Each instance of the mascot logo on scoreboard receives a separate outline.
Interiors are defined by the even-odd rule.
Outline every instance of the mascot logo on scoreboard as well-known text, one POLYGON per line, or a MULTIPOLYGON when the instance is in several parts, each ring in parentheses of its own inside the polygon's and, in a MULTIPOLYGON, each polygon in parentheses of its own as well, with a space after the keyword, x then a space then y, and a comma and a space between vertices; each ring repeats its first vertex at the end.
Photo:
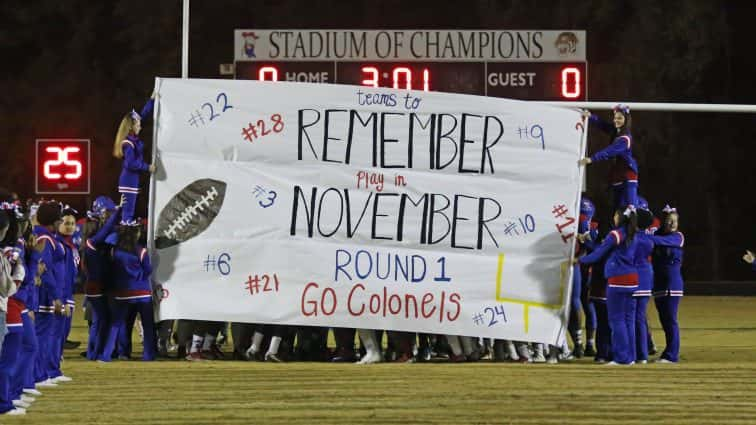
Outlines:
POLYGON ((577 35, 572 32, 561 32, 558 36, 554 44, 558 52, 559 56, 563 57, 567 56, 571 56, 575 54, 577 50, 577 45, 579 41, 577 35))
POLYGON ((243 32, 242 36, 244 39, 243 52, 246 57, 251 58, 256 58, 255 49, 255 42, 260 37, 256 35, 255 32, 243 32))

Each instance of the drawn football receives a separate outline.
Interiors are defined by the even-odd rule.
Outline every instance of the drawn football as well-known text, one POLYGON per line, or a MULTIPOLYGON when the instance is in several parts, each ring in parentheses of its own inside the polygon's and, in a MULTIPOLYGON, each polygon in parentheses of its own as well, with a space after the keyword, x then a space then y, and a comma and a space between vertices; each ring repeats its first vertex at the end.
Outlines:
POLYGON ((186 241, 204 232, 212 223, 221 210, 224 200, 227 184, 221 181, 212 179, 201 179, 193 182, 174 195, 159 214, 155 236, 155 245, 157 249, 164 249, 186 241))

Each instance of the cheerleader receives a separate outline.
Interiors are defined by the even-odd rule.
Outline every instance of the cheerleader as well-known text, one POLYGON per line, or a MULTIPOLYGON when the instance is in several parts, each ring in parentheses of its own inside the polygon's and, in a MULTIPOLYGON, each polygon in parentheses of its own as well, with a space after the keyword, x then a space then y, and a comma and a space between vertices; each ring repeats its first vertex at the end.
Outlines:
POLYGON ((603 121, 597 116, 586 111, 583 116, 589 117, 589 122, 595 124, 602 130, 613 136, 613 142, 607 147, 589 157, 579 160, 579 165, 587 165, 596 162, 616 158, 610 172, 610 184, 613 192, 614 208, 619 209, 629 205, 637 205, 638 165, 632 154, 631 116, 629 107, 624 105, 616 105, 613 109, 613 125, 603 121))
POLYGON ((629 365, 634 364, 635 352, 634 338, 635 332, 635 304, 632 295, 638 286, 638 274, 634 264, 636 247, 636 238, 637 220, 634 206, 629 206, 623 211, 617 210, 613 218, 615 227, 598 247, 590 254, 580 258, 579 263, 584 264, 596 264, 603 256, 607 257, 604 273, 607 279, 607 310, 612 336, 612 350, 613 360, 607 364, 614 365, 618 364, 629 365))
POLYGON ((113 320, 103 354, 103 360, 109 361, 119 335, 119 330, 124 327, 130 310, 136 310, 140 317, 144 331, 144 349, 142 358, 145 362, 154 360, 156 353, 156 347, 151 285, 150 280, 152 269, 149 255, 146 249, 137 244, 141 233, 140 227, 124 225, 118 229, 118 242, 112 253, 114 290, 113 320))
POLYGON ((115 225, 120 218, 120 210, 111 199, 105 196, 100 196, 92 203, 92 209, 86 214, 91 218, 96 220, 97 226, 87 238, 85 242, 83 268, 86 277, 84 289, 86 299, 91 309, 92 315, 87 347, 87 360, 102 360, 104 344, 107 338, 110 324, 110 316, 107 298, 105 296, 106 282, 111 278, 108 274, 109 266, 109 260, 107 255, 108 247, 105 243, 106 237, 113 232, 115 225))
POLYGON ((676 209, 668 206, 663 209, 664 213, 662 227, 652 238, 656 246, 653 252, 654 286, 653 292, 656 308, 665 334, 666 346, 657 363, 677 363, 679 359, 680 338, 677 317, 680 300, 683 295, 683 281, 681 273, 681 268, 683 256, 684 236, 682 232, 678 231, 679 221, 679 216, 676 209))
POLYGON ((636 361, 642 364, 646 364, 648 360, 648 329, 646 313, 648 303, 652 293, 653 283, 653 270, 651 257, 654 247, 652 236, 648 230, 653 221, 653 214, 649 210, 639 208, 637 212, 638 232, 636 235, 637 243, 635 258, 635 265, 637 269, 639 278, 639 285, 633 295, 636 304, 635 327, 636 357, 636 361))
MULTIPOLYGON (((22 401, 14 401, 11 389, 12 378, 17 371, 21 349, 23 328, 19 303, 10 297, 14 296, 18 288, 17 280, 23 280, 23 268, 20 264, 18 253, 11 249, 4 249, 0 258, 0 315, 4 319, 2 324, 4 337, 0 339, 0 407, 0 415, 22 415, 26 413, 25 408, 29 405, 22 401)), ((0 212, 0 239, 3 243, 3 248, 9 248, 4 244, 11 229, 11 234, 17 230, 11 227, 10 209, 7 203, 3 202, 0 212)))
POLYGON ((35 314, 35 324, 39 348, 34 373, 37 388, 58 386, 52 379, 61 375, 56 373, 56 367, 55 352, 58 321, 58 317, 63 311, 61 270, 59 264, 64 256, 63 248, 56 241, 53 233, 56 223, 60 217, 60 206, 53 202, 46 202, 39 206, 36 213, 36 224, 32 230, 37 239, 35 249, 40 253, 42 273, 40 275, 41 284, 39 290, 37 310, 35 314))
POLYGON ((134 217, 136 198, 139 191, 139 176, 145 172, 154 173, 156 169, 155 165, 145 163, 143 159, 144 151, 144 144, 138 136, 142 128, 142 120, 151 115, 154 104, 154 93, 152 98, 146 103, 141 112, 137 113, 133 110, 122 119, 113 145, 113 155, 117 158, 123 160, 121 173, 119 178, 118 189, 124 200, 122 210, 122 224, 136 225, 134 217))
MULTIPOLYGON (((571 305, 568 323, 568 330, 573 341, 573 353, 576 358, 582 358, 585 352, 582 339, 582 329, 580 321, 580 310, 584 311, 587 331, 587 347, 590 355, 596 354, 593 348, 593 335, 595 331, 595 311, 591 310, 589 302, 584 304, 582 298, 589 285, 589 266, 583 266, 576 262, 573 266, 573 285, 571 295, 571 305)), ((590 252, 594 247, 591 241, 596 238, 597 230, 591 228, 591 222, 595 211, 595 207, 591 200, 584 195, 581 197, 578 233, 583 236, 576 241, 575 254, 576 259, 590 252)))
MULTIPOLYGON (((62 358, 64 346, 70 332, 75 304, 73 293, 78 274, 78 270, 80 261, 79 251, 73 240, 73 236, 76 230, 76 211, 70 208, 65 208, 61 213, 61 219, 56 237, 59 243, 63 246, 65 255, 64 262, 62 301, 64 302, 63 309, 63 313, 60 319, 59 342, 59 354, 57 358, 62 358)), ((54 379, 57 382, 68 382, 73 379, 62 374, 54 379)))
MULTIPOLYGON (((594 306, 596 314, 596 350, 594 362, 599 363, 606 363, 612 360, 611 343, 611 330, 608 317, 607 308, 607 298, 606 294, 607 286, 607 282, 604 273, 606 259, 603 258, 591 266, 591 282, 589 292, 590 303, 594 306)), ((594 241, 599 242, 598 238, 594 241)))

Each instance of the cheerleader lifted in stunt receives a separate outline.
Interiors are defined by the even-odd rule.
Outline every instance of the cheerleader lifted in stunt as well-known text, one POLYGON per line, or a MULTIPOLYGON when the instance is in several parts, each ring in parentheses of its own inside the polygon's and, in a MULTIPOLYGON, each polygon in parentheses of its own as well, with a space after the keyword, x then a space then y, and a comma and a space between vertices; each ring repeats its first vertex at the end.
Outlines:
POLYGON ((615 162, 612 166, 609 177, 613 195, 615 210, 631 205, 637 205, 638 171, 638 165, 632 154, 632 147, 633 139, 630 131, 632 122, 629 107, 625 105, 616 105, 613 109, 613 124, 609 124, 588 111, 584 112, 584 117, 588 117, 590 123, 596 124, 599 128, 613 137, 613 141, 610 145, 588 157, 579 160, 579 165, 586 165, 615 158, 615 162))
POLYGON ((148 164, 144 162, 144 142, 138 137, 142 127, 142 120, 151 116, 154 104, 155 92, 145 105, 139 114, 133 110, 122 118, 113 146, 113 155, 119 159, 123 159, 121 172, 118 184, 118 191, 123 195, 123 200, 121 224, 136 224, 134 217, 136 198, 139 191, 139 176, 145 172, 154 173, 156 169, 155 164, 148 164))

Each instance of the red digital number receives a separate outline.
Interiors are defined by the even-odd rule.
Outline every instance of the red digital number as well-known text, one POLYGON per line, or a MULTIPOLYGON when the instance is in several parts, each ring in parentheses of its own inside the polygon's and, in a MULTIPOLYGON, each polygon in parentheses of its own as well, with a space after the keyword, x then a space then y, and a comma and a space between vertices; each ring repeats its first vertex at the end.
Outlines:
POLYGON ((258 74, 258 81, 278 81, 278 71, 275 67, 269 66, 264 66, 259 69, 258 74))
POLYGON ((379 87, 378 80, 379 76, 379 72, 377 68, 373 67, 362 67, 362 72, 365 73, 370 74, 370 78, 362 80, 362 84, 366 86, 379 87))
POLYGON ((46 147, 45 152, 55 154, 56 158, 54 159, 46 160, 43 165, 43 173, 44 177, 50 180, 57 180, 63 178, 66 180, 78 180, 82 175, 82 171, 83 167, 80 161, 68 158, 70 153, 80 153, 80 147, 65 147, 63 148, 55 146, 51 147, 46 147), (63 174, 53 171, 53 167, 57 167, 62 165, 75 168, 73 172, 63 174))
POLYGON ((580 97, 581 93, 581 85, 580 81, 581 77, 581 73, 579 69, 574 67, 568 67, 561 70, 561 95, 566 98, 573 99, 580 97))
MULTIPOLYGON (((403 88, 407 90, 412 90, 412 71, 409 67, 400 66, 392 69, 392 87, 396 89, 403 88)), ((379 81, 380 77, 380 71, 375 66, 365 66, 361 68, 364 79, 362 79, 361 84, 365 86, 376 87, 380 87, 379 81)), ((423 69, 422 73, 423 81, 423 91, 429 91, 430 87, 430 73, 428 69, 423 69)))

